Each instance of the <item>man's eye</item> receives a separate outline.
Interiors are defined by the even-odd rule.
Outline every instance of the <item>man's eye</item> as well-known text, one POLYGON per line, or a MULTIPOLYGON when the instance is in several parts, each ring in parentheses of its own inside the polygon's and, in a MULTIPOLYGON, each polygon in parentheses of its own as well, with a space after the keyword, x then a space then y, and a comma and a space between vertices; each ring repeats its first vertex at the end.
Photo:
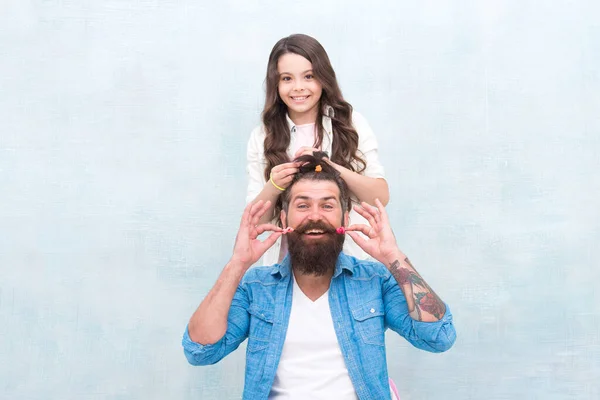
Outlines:
POLYGON ((333 209, 333 206, 328 204, 327 204, 323 206, 325 207, 323 208, 329 209, 333 209))
POLYGON ((305 204, 301 204, 296 207, 302 209, 304 208, 306 208, 309 207, 305 204))

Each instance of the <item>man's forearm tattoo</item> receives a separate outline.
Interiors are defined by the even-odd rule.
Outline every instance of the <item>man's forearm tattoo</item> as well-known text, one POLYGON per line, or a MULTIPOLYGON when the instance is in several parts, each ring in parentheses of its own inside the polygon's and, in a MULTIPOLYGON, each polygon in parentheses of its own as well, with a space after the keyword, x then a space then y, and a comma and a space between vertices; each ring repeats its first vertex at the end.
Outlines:
POLYGON ((394 261, 389 268, 391 272, 398 284, 403 290, 407 299, 409 310, 414 318, 418 320, 422 320, 422 310, 440 319, 445 314, 445 305, 424 280, 420 276, 416 271, 408 258, 404 258, 404 262, 412 268, 410 269, 402 266, 399 260, 394 261))

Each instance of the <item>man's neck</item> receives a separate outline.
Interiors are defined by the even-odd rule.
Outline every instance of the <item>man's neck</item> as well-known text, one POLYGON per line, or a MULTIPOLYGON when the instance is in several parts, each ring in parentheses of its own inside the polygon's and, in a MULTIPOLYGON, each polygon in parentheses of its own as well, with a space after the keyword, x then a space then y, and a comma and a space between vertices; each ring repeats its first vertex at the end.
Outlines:
POLYGON ((302 291, 308 298, 314 302, 322 296, 329 289, 331 281, 333 274, 333 268, 331 272, 321 276, 317 276, 313 274, 303 274, 294 270, 294 277, 298 285, 302 291))

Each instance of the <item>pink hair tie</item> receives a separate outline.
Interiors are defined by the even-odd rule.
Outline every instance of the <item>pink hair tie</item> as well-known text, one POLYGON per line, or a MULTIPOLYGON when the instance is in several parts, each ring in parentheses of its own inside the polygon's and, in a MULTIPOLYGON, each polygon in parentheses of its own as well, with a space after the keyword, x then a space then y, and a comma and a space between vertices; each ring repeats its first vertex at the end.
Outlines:
POLYGON ((336 229, 336 233, 340 234, 344 234, 346 230, 345 229, 344 227, 340 227, 336 229))

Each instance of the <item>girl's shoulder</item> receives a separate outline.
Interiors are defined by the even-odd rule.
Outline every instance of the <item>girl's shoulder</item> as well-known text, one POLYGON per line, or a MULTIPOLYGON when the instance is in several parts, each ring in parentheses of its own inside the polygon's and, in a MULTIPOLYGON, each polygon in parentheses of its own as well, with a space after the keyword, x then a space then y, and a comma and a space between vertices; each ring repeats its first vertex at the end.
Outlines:
POLYGON ((252 130, 251 133, 250 137, 252 138, 262 136, 264 137, 265 135, 264 125, 261 123, 252 130))
POLYGON ((262 124, 252 129, 249 139, 247 143, 247 151, 248 155, 253 154, 261 154, 264 149, 263 149, 265 137, 265 132, 262 124))
POLYGON ((361 124, 366 124, 368 125, 367 119, 359 112, 353 109, 351 118, 354 125, 361 124))
POLYGON ((353 109, 352 116, 352 124, 359 136, 360 141, 369 140, 374 134, 370 125, 365 117, 360 113, 354 110, 353 109))
POLYGON ((266 137, 264 126, 265 125, 261 124, 257 126, 251 131, 250 137, 248 143, 249 146, 254 145, 261 145, 264 143, 265 135, 266 137))

